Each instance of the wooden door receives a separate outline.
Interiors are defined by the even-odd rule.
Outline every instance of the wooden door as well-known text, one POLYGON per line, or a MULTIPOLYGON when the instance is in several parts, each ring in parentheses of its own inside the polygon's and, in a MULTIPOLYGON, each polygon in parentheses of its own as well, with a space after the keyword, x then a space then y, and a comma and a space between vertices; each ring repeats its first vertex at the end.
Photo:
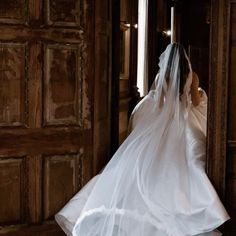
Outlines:
POLYGON ((236 135, 235 110, 236 100, 235 91, 236 85, 235 81, 236 75, 235 65, 236 59, 236 46, 235 42, 236 38, 235 30, 236 24, 236 0, 211 0, 211 24, 210 59, 209 109, 208 124, 208 173, 216 189, 223 201, 232 219, 226 223, 223 231, 225 236, 236 235, 236 164, 236 135))
POLYGON ((91 103, 93 99, 94 53, 93 39, 94 35, 94 11, 93 0, 0 0, 0 7, 0 225, 0 235, 60 235, 51 223, 55 214, 91 176, 92 170, 93 135, 92 128, 93 124, 91 103))

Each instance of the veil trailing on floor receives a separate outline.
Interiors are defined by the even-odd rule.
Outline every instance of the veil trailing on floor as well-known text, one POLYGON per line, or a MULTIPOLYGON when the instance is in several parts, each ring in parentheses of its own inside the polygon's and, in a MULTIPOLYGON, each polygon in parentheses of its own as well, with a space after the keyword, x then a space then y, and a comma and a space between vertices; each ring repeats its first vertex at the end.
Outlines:
MULTIPOLYGON (((114 155, 103 171, 88 183, 79 193, 80 206, 72 211, 77 211, 78 216, 71 231, 74 236, 160 236, 168 235, 175 236, 196 235, 211 231, 224 222, 228 217, 215 191, 204 172, 205 138, 203 132, 197 130, 200 140, 197 144, 199 151, 195 156, 191 142, 195 142, 193 132, 189 127, 189 117, 191 104, 190 89, 192 81, 192 71, 187 55, 180 44, 170 44, 160 57, 159 72, 153 84, 149 93, 137 107, 132 123, 132 131, 114 155), (183 68, 182 64, 183 57, 187 62, 187 68, 183 68), (181 76, 186 72, 185 81, 181 76)), ((58 222, 62 222, 60 212, 56 217, 58 222)))

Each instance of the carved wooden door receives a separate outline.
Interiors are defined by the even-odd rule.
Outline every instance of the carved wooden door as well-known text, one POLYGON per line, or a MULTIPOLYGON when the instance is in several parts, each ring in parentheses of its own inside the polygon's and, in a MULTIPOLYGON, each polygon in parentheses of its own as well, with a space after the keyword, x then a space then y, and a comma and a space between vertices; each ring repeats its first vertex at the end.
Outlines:
POLYGON ((93 37, 94 14, 93 1, 83 0, 0 0, 0 7, 0 225, 0 235, 60 235, 52 222, 54 215, 91 176, 92 168, 92 114, 91 102, 93 98, 93 78, 94 74, 93 37))

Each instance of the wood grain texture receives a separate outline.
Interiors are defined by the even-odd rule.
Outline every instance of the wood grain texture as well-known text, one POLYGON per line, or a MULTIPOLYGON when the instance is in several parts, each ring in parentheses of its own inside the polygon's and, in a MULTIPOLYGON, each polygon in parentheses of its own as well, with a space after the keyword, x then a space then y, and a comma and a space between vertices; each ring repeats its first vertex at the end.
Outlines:
POLYGON ((44 79, 44 124, 46 125, 67 124, 71 124, 80 125, 82 116, 81 112, 82 96, 82 87, 81 64, 80 57, 81 59, 81 51, 79 47, 71 45, 47 45, 45 51, 44 65, 45 70, 44 79))
POLYGON ((235 200, 236 202, 235 189, 235 146, 235 122, 233 119, 235 115, 235 108, 234 110, 235 98, 234 93, 235 81, 234 42, 233 38, 235 33, 235 29, 234 22, 236 10, 234 1, 223 0, 225 1, 211 0, 211 39, 210 43, 211 47, 210 60, 209 110, 208 123, 208 173, 213 183, 226 206, 227 209, 232 219, 226 223, 224 228, 225 234, 223 235, 235 235, 236 231, 235 225, 236 219, 235 200))
POLYGON ((42 170, 43 166, 42 165, 42 160, 41 155, 37 154, 39 155, 28 155, 26 158, 26 167, 28 182, 27 187, 28 191, 26 190, 28 195, 27 210, 28 208, 27 217, 27 222, 31 223, 35 223, 43 221, 42 220, 42 170))
POLYGON ((41 153, 44 154, 49 154, 54 152, 57 150, 59 153, 64 152, 71 152, 78 151, 88 140, 90 134, 91 136, 91 131, 84 131, 78 128, 66 127, 62 128, 56 127, 55 128, 39 129, 29 129, 25 130, 19 129, 6 130, 6 129, 2 131, 0 136, 2 140, 0 146, 0 157, 5 157, 9 155, 14 155, 18 154, 20 155, 24 154, 36 155, 41 153))
POLYGON ((207 160, 207 170, 209 176, 221 198, 224 199, 225 195, 226 160, 226 149, 227 113, 227 104, 228 82, 228 47, 229 31, 228 33, 229 25, 229 5, 227 0, 223 1, 213 0, 211 2, 211 19, 210 52, 210 63, 209 86, 208 130, 207 151, 208 162, 207 160))
POLYGON ((6 227, 0 231, 0 235, 9 236, 33 236, 31 235, 38 236, 66 236, 55 222, 50 221, 45 224, 35 225, 28 226, 26 225, 20 225, 13 228, 12 226, 6 227))
POLYGON ((46 0, 45 2, 45 6, 46 18, 47 24, 55 26, 79 26, 80 24, 80 19, 82 8, 81 10, 80 4, 81 0, 46 0))
POLYGON ((43 160, 43 169, 44 171, 43 176, 44 182, 43 184, 44 188, 43 205, 44 219, 53 218, 56 213, 63 207, 64 203, 68 201, 78 190, 81 186, 81 175, 78 174, 82 172, 82 167, 80 158, 80 154, 71 154, 69 155, 61 155, 45 156, 43 160))
POLYGON ((26 0, 2 0, 4 1, 0 1, 0 22, 14 24, 19 23, 17 24, 21 24, 26 23, 28 11, 28 1, 26 0))
POLYGON ((235 66, 236 62, 236 35, 235 31, 236 23, 236 4, 234 3, 235 4, 231 4, 231 14, 230 35, 230 48, 229 55, 230 59, 229 72, 229 105, 228 110, 229 108, 228 121, 228 125, 229 129, 228 135, 228 139, 234 141, 236 140, 236 113, 234 112, 236 108, 236 93, 235 95, 236 84, 235 80, 236 76, 236 70, 235 66))
POLYGON ((0 49, 1 53, 0 60, 0 69, 1 73, 0 86, 0 126, 23 126, 27 125, 26 115, 27 109, 26 105, 27 103, 27 96, 26 92, 27 78, 26 60, 25 60, 27 53, 27 44, 11 43, 0 43, 0 49))
POLYGON ((112 54, 111 45, 112 36, 111 7, 111 1, 107 0, 95 0, 95 39, 96 37, 95 46, 95 64, 94 71, 95 75, 94 92, 94 126, 94 163, 93 161, 94 169, 94 174, 98 173, 103 167, 108 160, 110 156, 110 136, 111 126, 110 122, 111 118, 111 109, 110 105, 111 93, 111 77, 112 79, 111 68, 112 64, 111 59, 112 54))
POLYGON ((43 112, 42 103, 42 76, 43 72, 42 55, 42 42, 32 43, 30 41, 29 45, 28 64, 27 62, 28 74, 28 79, 27 94, 29 99, 27 100, 28 110, 27 119, 29 128, 40 128, 42 124, 42 110, 43 112))
POLYGON ((6 224, 4 225, 19 223, 25 223, 25 213, 27 207, 26 202, 27 194, 26 190, 26 186, 27 176, 25 170, 26 165, 25 164, 25 158, 23 157, 15 158, 17 157, 13 157, 5 159, 0 159, 0 193, 1 191, 0 198, 1 205, 0 218, 0 224, 6 224))
POLYGON ((94 74, 93 70, 95 53, 94 48, 94 7, 92 2, 87 0, 50 0, 46 1, 36 0, 2 0, 0 4, 0 138, 0 187, 1 191, 0 198, 1 203, 0 212, 0 235, 38 235, 42 236, 51 235, 63 235, 60 230, 51 220, 56 212, 92 177, 93 161, 93 139, 94 135, 93 126, 94 74))
POLYGON ((229 33, 229 50, 228 55, 229 59, 228 90, 228 109, 227 113, 228 119, 227 147, 227 160, 226 183, 226 203, 229 210, 230 215, 232 219, 226 226, 236 234, 236 175, 236 125, 235 121, 236 115, 235 117, 236 99, 235 93, 236 83, 236 70, 235 66, 236 62, 236 35, 235 31, 236 23, 236 1, 231 1, 229 14, 230 18, 229 33))
POLYGON ((24 41, 36 42, 43 41, 49 43, 67 43, 69 42, 74 44, 75 43, 80 43, 84 36, 84 31, 82 30, 67 28, 62 29, 60 28, 54 28, 46 27, 46 25, 43 29, 40 25, 36 28, 32 28, 27 25, 27 26, 22 25, 16 26, 7 27, 5 26, 0 24, 0 40, 9 41, 15 41, 26 42, 24 41))

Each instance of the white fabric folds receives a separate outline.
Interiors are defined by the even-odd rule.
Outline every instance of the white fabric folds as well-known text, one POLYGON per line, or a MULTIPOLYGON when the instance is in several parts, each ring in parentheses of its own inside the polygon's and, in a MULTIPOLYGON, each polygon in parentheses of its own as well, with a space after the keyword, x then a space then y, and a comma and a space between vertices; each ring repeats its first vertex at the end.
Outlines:
POLYGON ((205 156, 207 96, 203 92, 202 101, 198 106, 194 107, 191 102, 190 88, 192 81, 191 65, 185 52, 181 45, 174 43, 169 45, 160 58, 159 72, 149 93, 135 108, 131 120, 131 132, 127 138, 114 155, 101 174, 94 177, 80 192, 76 194, 56 216, 56 220, 67 235, 80 236, 187 236, 194 235, 211 236, 221 235, 215 229, 229 218, 229 217, 216 193, 205 172, 205 156), (183 83, 183 63, 183 59, 188 61, 188 73, 183 83))

